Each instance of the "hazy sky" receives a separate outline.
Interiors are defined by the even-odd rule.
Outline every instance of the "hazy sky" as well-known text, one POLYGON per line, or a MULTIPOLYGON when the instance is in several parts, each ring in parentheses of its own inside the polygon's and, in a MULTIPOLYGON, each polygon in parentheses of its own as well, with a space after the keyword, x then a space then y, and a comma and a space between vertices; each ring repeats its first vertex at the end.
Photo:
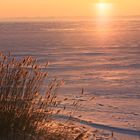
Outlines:
MULTIPOLYGON (((96 10, 97 10, 95 7, 95 3, 110 3, 113 5, 112 8, 112 15, 140 15, 140 0, 0 0, 0 18, 6 18, 13 17, 11 18, 20 17, 48 17, 52 16, 56 17, 61 16, 95 16, 96 10)), ((108 8, 104 8, 105 11, 108 8)), ((98 9, 98 10, 102 10, 100 9, 98 9)))

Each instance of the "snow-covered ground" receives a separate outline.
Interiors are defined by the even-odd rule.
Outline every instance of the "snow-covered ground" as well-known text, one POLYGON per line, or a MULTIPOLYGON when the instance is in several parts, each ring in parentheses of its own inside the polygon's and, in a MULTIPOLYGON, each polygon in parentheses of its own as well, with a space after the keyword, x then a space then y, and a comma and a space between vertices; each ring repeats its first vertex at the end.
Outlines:
MULTIPOLYGON (((65 84, 59 91, 62 97, 67 97, 72 101, 79 97, 81 89, 84 88, 84 94, 81 98, 81 105, 79 108, 77 116, 81 115, 81 119, 104 125, 135 130, 140 130, 140 57, 140 19, 138 16, 137 19, 131 18, 115 19, 103 25, 99 25, 95 20, 63 21, 59 21, 33 22, 13 22, 9 23, 5 22, 0 22, 0 51, 6 52, 11 51, 13 55, 20 58, 29 55, 37 58, 42 65, 48 61, 50 62, 49 68, 43 70, 49 72, 49 78, 56 77, 65 81, 65 84)), ((68 104, 68 111, 71 107, 68 104)))

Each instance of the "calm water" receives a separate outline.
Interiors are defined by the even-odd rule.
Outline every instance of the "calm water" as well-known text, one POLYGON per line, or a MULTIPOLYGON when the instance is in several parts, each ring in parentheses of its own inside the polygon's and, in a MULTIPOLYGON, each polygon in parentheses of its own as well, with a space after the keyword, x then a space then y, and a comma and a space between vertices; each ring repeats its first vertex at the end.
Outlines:
POLYGON ((49 71, 50 77, 57 77, 64 80, 65 84, 60 91, 62 95, 71 97, 80 93, 82 87, 85 89, 85 95, 83 98, 83 103, 79 113, 83 115, 83 119, 85 119, 115 126, 124 127, 136 129, 140 129, 140 53, 140 18, 131 19, 127 18, 128 19, 115 19, 107 22, 103 22, 95 20, 60 21, 32 22, 11 22, 13 23, 3 22, 0 23, 0 50, 5 52, 10 51, 17 57, 22 57, 28 55, 38 58, 40 63, 51 62, 47 70, 49 71), (86 100, 94 96, 95 100, 86 102, 86 100))

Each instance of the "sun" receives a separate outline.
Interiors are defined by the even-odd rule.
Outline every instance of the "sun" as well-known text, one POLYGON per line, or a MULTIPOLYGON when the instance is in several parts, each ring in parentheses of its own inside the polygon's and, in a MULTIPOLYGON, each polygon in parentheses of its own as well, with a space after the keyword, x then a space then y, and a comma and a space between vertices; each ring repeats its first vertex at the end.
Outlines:
POLYGON ((111 15, 112 11, 112 7, 113 7, 112 3, 102 2, 97 3, 95 4, 96 12, 98 16, 103 16, 101 17, 106 16, 107 16, 111 15))
POLYGON ((97 6, 98 9, 102 11, 106 11, 104 10, 108 9, 108 4, 106 3, 98 3, 97 6))

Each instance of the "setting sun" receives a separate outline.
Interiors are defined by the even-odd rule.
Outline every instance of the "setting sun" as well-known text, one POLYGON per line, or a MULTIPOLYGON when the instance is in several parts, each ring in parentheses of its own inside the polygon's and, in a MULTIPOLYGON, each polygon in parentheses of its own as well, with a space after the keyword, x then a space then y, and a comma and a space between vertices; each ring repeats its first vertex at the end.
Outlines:
POLYGON ((55 0, 28 0, 30 1, 22 0, 0 0, 0 19, 7 18, 26 17, 64 17, 83 16, 91 16, 91 17, 99 15, 102 16, 110 16, 108 15, 115 16, 123 16, 140 15, 140 1, 138 0, 132 0, 134 1, 128 0, 59 0, 61 1, 55 0))
POLYGON ((96 9, 96 13, 97 15, 102 17, 105 16, 110 16, 113 9, 113 4, 111 3, 99 2, 101 3, 96 3, 95 5, 96 9))

